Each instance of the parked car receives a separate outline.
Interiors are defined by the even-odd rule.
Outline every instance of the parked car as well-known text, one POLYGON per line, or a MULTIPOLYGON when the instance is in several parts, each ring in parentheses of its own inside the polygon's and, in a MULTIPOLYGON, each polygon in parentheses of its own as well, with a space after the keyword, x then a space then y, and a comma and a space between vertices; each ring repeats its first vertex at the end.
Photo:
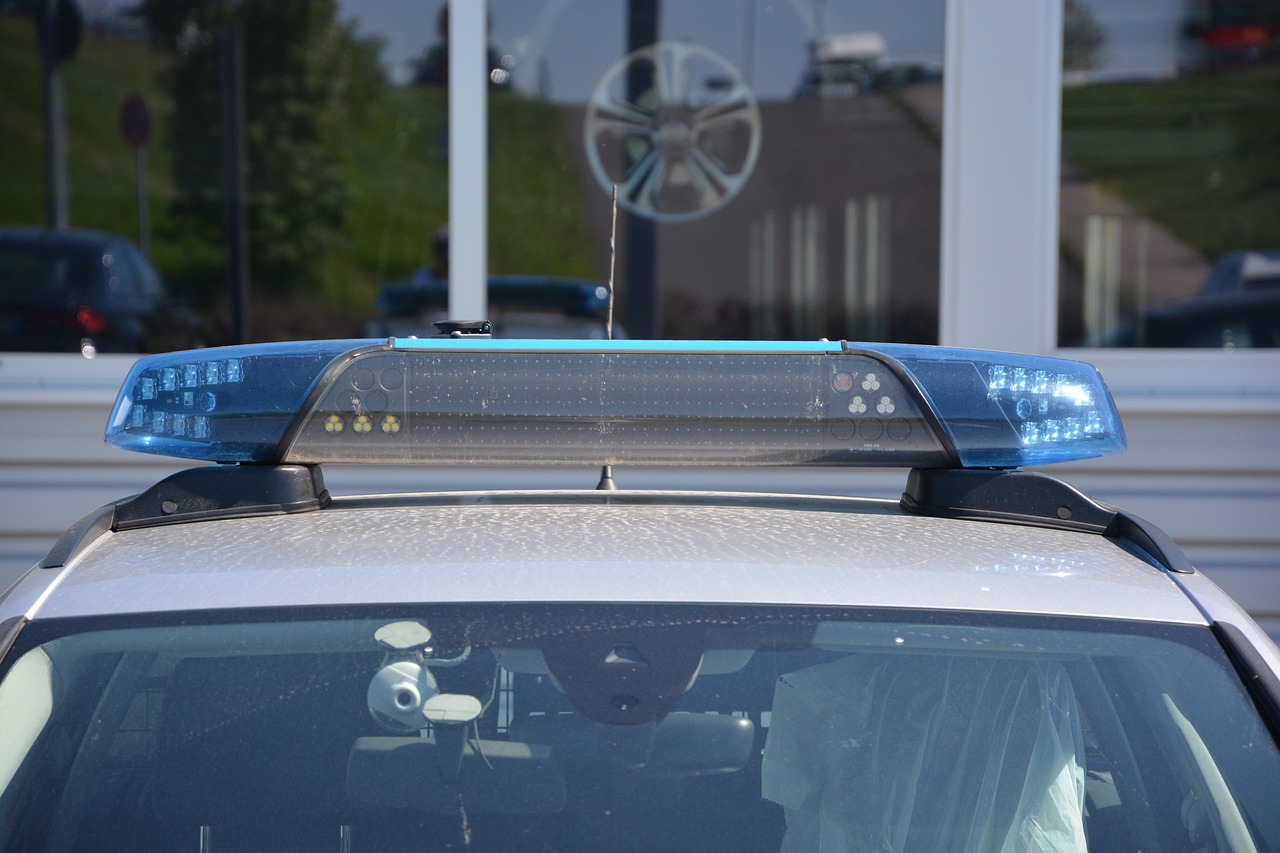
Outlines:
POLYGON ((854 97, 871 89, 878 69, 886 56, 887 50, 884 37, 878 32, 853 32, 819 38, 810 45, 810 60, 795 91, 796 98, 854 97))
POLYGON ((1280 250, 1266 251, 1242 251, 1228 253, 1219 260, 1202 292, 1207 296, 1262 291, 1280 292, 1280 250))
POLYGON ((1115 333, 1090 346, 1166 348, 1205 348, 1238 349, 1280 347, 1280 289, 1208 294, 1192 299, 1151 307, 1136 320, 1122 325, 1115 333))
POLYGON ((1192 298, 1151 306, 1131 317, 1110 334, 1085 342, 1084 346, 1168 348, 1207 348, 1236 349, 1280 347, 1280 251, 1229 252, 1218 261, 1200 293, 1192 298))
POLYGON ((34 228, 0 227, 0 351, 81 352, 89 356, 99 352, 154 352, 201 345, 203 328, 197 315, 167 293, 160 274, 134 243, 119 235, 80 229, 49 231, 34 228))
POLYGON ((84 518, 0 599, 0 851, 513 850, 798 853, 802 851, 1280 851, 1280 650, 1152 524, 1028 468, 1123 451, 1125 432, 1100 374, 1078 361, 929 347, 804 343, 520 341, 462 337, 280 344, 194 351, 141 358, 125 381, 106 428, 112 447, 204 461, 84 518), (906 468, 901 500, 689 489, 696 471, 731 466, 906 468), (473 491, 336 496, 325 487, 320 465, 346 464, 490 466, 490 485, 473 491), (583 488, 549 491, 512 489, 512 465, 564 466, 583 488), (657 465, 669 487, 629 490, 633 468, 657 465))
MULTIPOLYGON (((609 300, 608 288, 602 283, 588 280, 546 276, 493 275, 488 278, 487 315, 494 336, 508 338, 605 339, 609 300)), ((374 337, 407 336, 430 336, 434 334, 434 324, 449 319, 448 280, 422 268, 410 279, 385 285, 376 297, 377 317, 368 324, 367 333, 374 337)), ((625 332, 615 323, 612 337, 625 338, 625 332)))

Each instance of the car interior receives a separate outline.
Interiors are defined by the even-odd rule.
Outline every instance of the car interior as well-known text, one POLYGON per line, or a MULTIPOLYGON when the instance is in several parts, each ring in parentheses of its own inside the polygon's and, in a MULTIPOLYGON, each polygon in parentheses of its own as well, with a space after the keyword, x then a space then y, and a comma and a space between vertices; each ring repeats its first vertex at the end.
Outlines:
POLYGON ((1203 656, 1164 640, 1076 632, 800 620, 804 631, 751 616, 754 625, 660 624, 527 626, 527 639, 507 645, 375 647, 365 622, 191 626, 98 632, 53 640, 30 650, 0 686, 0 720, 16 696, 40 692, 55 697, 25 756, 0 755, 0 769, 12 767, 0 804, 1 850, 344 851, 426 849, 799 851, 841 850, 1261 851, 1259 825, 1274 823, 1264 749, 1276 750, 1265 731, 1249 730, 1247 697, 1225 697, 1203 656), (1193 718, 1234 713, 1226 698, 1241 706, 1235 743, 1202 735, 1193 718), (430 724, 412 722, 435 706, 447 708, 430 724))

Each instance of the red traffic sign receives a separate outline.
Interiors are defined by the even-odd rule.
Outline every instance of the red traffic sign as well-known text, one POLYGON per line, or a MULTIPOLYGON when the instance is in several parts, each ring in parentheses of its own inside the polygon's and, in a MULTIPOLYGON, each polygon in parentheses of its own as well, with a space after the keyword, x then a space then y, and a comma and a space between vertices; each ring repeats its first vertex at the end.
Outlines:
POLYGON ((150 138, 152 131, 152 118, 151 111, 146 101, 141 95, 135 93, 128 96, 123 102, 120 113, 120 124, 122 133, 127 143, 134 148, 138 149, 146 145, 150 138))

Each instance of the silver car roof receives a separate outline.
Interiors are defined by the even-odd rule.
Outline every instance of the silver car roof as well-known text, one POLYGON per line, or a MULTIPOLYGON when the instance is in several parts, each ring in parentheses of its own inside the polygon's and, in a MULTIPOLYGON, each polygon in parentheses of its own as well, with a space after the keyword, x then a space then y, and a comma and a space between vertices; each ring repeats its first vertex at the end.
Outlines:
POLYGON ((40 618, 295 605, 564 601, 742 603, 919 608, 1069 615, 1207 625, 1204 617, 1167 572, 1101 535, 1048 528, 913 516, 893 502, 848 498, 732 494, 583 491, 579 492, 472 493, 337 499, 325 510, 292 515, 204 521, 104 534, 63 569, 37 569, 15 590, 4 609, 40 618))

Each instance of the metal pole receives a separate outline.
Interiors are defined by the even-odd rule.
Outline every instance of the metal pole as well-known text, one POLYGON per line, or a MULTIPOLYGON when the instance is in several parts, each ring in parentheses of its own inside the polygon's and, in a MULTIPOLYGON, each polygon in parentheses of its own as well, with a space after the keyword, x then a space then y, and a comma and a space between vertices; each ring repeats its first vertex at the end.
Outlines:
MULTIPOLYGON (((627 323, 630 334, 635 338, 650 339, 657 337, 660 317, 659 300, 656 283, 656 227, 654 221, 643 216, 631 213, 627 216, 626 245, 627 323)), ((628 0, 627 53, 656 42, 658 36, 659 0, 628 0)), ((633 69, 627 79, 627 97, 630 102, 636 102, 649 82, 633 69)))
POLYGON ((144 255, 150 258, 150 227, 149 220, 148 187, 147 145, 139 145, 135 150, 139 240, 140 248, 144 255))
POLYGON ((219 38, 220 84, 223 125, 222 129, 225 212, 225 239, 227 255, 227 278, 231 303, 232 343, 247 343, 250 339, 248 304, 249 273, 245 216, 244 135, 244 99, 242 72, 243 62, 238 14, 223 26, 219 38))
POLYGON ((39 12, 37 21, 42 60, 42 81, 44 104, 46 203, 46 222, 49 230, 59 230, 67 227, 69 221, 65 126, 65 110, 59 66, 58 31, 58 0, 45 0, 39 12))

